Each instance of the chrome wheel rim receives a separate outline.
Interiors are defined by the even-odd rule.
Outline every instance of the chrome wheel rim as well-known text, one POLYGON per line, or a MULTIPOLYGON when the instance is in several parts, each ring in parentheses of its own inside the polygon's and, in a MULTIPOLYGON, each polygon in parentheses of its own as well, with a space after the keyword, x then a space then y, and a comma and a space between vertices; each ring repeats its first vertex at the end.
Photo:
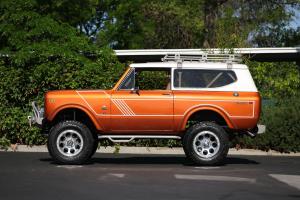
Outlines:
POLYGON ((56 144, 57 146, 57 148, 61 154, 68 157, 72 157, 77 155, 82 151, 83 145, 83 139, 81 135, 78 131, 74 130, 65 130, 58 135, 56 144))
POLYGON ((193 148, 196 153, 202 158, 206 159, 210 159, 217 154, 220 148, 220 143, 219 139, 216 134, 210 131, 203 131, 199 133, 198 133, 194 139, 193 142, 193 148))

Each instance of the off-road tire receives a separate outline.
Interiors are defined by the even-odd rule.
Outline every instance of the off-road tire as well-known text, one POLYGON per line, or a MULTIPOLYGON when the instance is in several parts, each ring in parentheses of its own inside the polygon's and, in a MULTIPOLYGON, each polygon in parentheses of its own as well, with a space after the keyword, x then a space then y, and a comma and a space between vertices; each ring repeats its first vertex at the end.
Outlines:
POLYGON ((228 153, 229 147, 229 141, 227 133, 226 133, 222 127, 213 122, 200 122, 190 127, 185 134, 182 141, 183 143, 183 148, 185 153, 187 157, 188 158, 196 164, 199 165, 215 165, 222 164, 228 153), (197 151, 194 147, 194 141, 197 141, 196 137, 201 133, 205 133, 205 131, 207 131, 213 133, 213 135, 217 137, 219 142, 219 148, 217 152, 212 157, 208 158, 202 157, 199 152, 197 154, 196 150, 197 151))
POLYGON ((99 144, 98 138, 94 138, 94 141, 92 153, 91 152, 90 158, 95 154, 98 148, 98 144, 99 144))
POLYGON ((86 163, 91 156, 95 148, 95 139, 93 135, 88 127, 82 123, 77 121, 62 121, 52 127, 49 133, 47 146, 48 148, 49 153, 56 163, 61 164, 68 164, 77 165, 86 163), (80 135, 83 141, 80 142, 82 142, 82 146, 80 151, 79 151, 77 155, 73 156, 67 156, 61 153, 57 144, 58 137, 64 132, 68 131, 69 130, 74 131, 79 135, 80 135))

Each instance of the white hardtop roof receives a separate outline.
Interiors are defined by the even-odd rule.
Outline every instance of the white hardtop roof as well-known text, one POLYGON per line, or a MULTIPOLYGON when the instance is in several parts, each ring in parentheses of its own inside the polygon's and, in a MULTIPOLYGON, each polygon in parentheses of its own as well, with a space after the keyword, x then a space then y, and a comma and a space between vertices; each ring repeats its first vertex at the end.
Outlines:
POLYGON ((211 69, 248 69, 247 65, 243 64, 232 63, 216 62, 205 62, 189 61, 185 61, 179 64, 178 62, 173 61, 170 61, 166 62, 156 62, 138 63, 134 63, 129 65, 130 67, 135 68, 192 68, 211 69))

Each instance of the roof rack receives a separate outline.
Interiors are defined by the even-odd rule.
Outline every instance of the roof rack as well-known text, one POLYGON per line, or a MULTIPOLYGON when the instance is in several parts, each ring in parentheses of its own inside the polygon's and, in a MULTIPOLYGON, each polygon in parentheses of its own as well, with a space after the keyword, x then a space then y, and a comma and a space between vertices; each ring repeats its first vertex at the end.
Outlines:
POLYGON ((231 64, 232 63, 238 63, 242 62, 242 56, 238 54, 210 54, 202 53, 204 54, 196 55, 187 55, 173 54, 169 54, 165 55, 162 59, 163 62, 169 61, 173 61, 181 63, 185 61, 189 61, 208 62, 223 62, 231 64))

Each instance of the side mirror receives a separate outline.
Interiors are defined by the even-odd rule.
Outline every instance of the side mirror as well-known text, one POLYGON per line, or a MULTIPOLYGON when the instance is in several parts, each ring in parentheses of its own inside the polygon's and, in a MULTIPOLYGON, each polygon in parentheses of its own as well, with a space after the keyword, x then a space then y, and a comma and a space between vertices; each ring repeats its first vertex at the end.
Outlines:
POLYGON ((136 88, 132 88, 131 91, 132 94, 136 94, 140 95, 139 91, 139 87, 134 87, 136 88))

